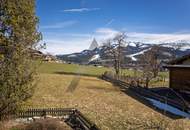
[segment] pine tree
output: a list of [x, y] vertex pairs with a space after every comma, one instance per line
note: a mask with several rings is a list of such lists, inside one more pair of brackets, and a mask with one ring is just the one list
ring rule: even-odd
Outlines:
[[0, 0], [0, 116], [1, 120], [5, 115], [15, 113], [22, 103], [32, 96], [33, 93], [35, 73], [35, 68], [33, 64], [34, 62], [31, 55], [30, 50], [35, 48], [37, 44], [41, 38], [41, 34], [38, 30], [38, 25], [37, 27], [39, 21], [35, 13], [35, 0]]

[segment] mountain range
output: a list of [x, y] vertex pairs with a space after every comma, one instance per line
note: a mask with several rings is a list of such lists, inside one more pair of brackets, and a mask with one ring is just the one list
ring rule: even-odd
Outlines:
[[[106, 54], [107, 48], [108, 50], [107, 46], [103, 45], [101, 46], [97, 46], [96, 48], [89, 50], [91, 49], [81, 51], [81, 52], [69, 54], [61, 55], [57, 55], [57, 58], [64, 61], [69, 62], [83, 64], [92, 64], [95, 62], [100, 61], [107, 60]], [[190, 43], [185, 41], [179, 41], [181, 42], [162, 43], [159, 44], [159, 50], [158, 55], [159, 53], [159, 59], [162, 61], [169, 61], [174, 55], [177, 57], [183, 56], [189, 54], [190, 52]], [[126, 46], [124, 47], [123, 51], [124, 57], [128, 60], [125, 60], [129, 63], [136, 63], [141, 59], [142, 55], [150, 50], [156, 44], [150, 44], [139, 42], [128, 42]]]

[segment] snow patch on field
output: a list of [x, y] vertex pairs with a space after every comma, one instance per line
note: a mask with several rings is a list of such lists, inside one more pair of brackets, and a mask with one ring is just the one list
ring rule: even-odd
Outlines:
[[187, 113], [178, 109], [167, 104], [162, 103], [156, 100], [149, 98], [145, 98], [148, 100], [155, 106], [163, 110], [167, 111], [176, 115], [177, 115], [188, 118], [190, 119], [190, 113]]
[[136, 47], [136, 44], [132, 42], [128, 44], [131, 46]]
[[140, 48], [145, 48], [151, 46], [147, 44], [143, 44], [145, 45], [141, 45]]
[[67, 57], [76, 57], [76, 55], [74, 54], [70, 55]]
[[127, 56], [129, 57], [134, 61], [138, 61], [136, 60], [138, 59], [133, 56]]
[[150, 48], [145, 50], [144, 50], [137, 53], [132, 54], [130, 55], [126, 55], [126, 57], [130, 57], [133, 61], [137, 61], [137, 57], [136, 59], [135, 56], [143, 54], [147, 51], [151, 49]]
[[176, 44], [162, 44], [163, 47], [173, 48], [174, 49], [178, 49], [182, 51], [188, 51], [186, 50], [190, 49], [190, 44], [181, 45], [181, 47], [179, 44], [179, 46]]
[[180, 48], [181, 51], [185, 51], [189, 49], [190, 51], [190, 46], [184, 46]]
[[101, 55], [97, 54], [93, 56], [92, 57], [89, 61], [93, 61], [96, 60], [100, 58], [100, 56]]

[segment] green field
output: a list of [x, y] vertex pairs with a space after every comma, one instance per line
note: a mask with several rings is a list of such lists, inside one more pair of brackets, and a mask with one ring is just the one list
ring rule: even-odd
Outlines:
[[[47, 108], [51, 107], [64, 108], [75, 108], [79, 110], [89, 119], [97, 125], [100, 129], [105, 130], [142, 130], [146, 129], [155, 130], [161, 129], [164, 130], [168, 129], [177, 130], [188, 130], [190, 127], [190, 123], [188, 119], [184, 119], [174, 120], [167, 117], [161, 114], [153, 109], [142, 103], [134, 97], [138, 97], [129, 91], [127, 94], [123, 92], [116, 86], [110, 83], [100, 79], [96, 77], [111, 69], [102, 67], [86, 66], [71, 64], [47, 63], [42, 63], [38, 71], [39, 73], [37, 83], [33, 97], [23, 104], [22, 108]], [[131, 70], [125, 70], [125, 74], [132, 75], [135, 73]], [[76, 75], [77, 74], [91, 75], [87, 76]], [[167, 73], [159, 73], [162, 75], [167, 75]]]
[[[106, 71], [110, 71], [114, 72], [114, 70], [113, 68], [99, 67], [83, 65], [74, 64], [70, 64], [54, 63], [42, 62], [44, 63], [41, 63], [39, 68], [38, 71], [40, 73], [57, 74], [66, 74], [77, 75], [79, 74], [85, 76], [92, 76], [96, 77], [100, 76]], [[166, 72], [160, 72], [159, 75], [159, 77], [165, 77], [166, 79], [166, 81], [165, 82], [161, 81], [153, 80], [150, 82], [150, 86], [153, 87], [159, 87], [163, 86], [167, 87], [169, 85], [168, 82], [168, 73]], [[132, 76], [136, 75], [135, 74], [133, 70], [125, 69], [123, 71], [122, 69], [122, 74]], [[142, 72], [137, 72], [136, 76], [141, 76], [142, 74]]]
[[[144, 104], [133, 98], [133, 96], [125, 94], [124, 92], [121, 92], [119, 88], [108, 82], [102, 80], [96, 77], [111, 69], [102, 67], [86, 66], [71, 64], [47, 63], [42, 63], [38, 70], [39, 76], [33, 97], [26, 102], [23, 106], [25, 108], [45, 108], [54, 107], [71, 108], [75, 108], [79, 110], [89, 119], [96, 124], [100, 129], [105, 130], [120, 130], [147, 129], [156, 130], [159, 128], [177, 130], [181, 130], [190, 128], [190, 123], [187, 119], [174, 120], [167, 117], [150, 108]], [[135, 73], [131, 70], [125, 70], [125, 74], [132, 75]], [[86, 76], [77, 75], [75, 74], [79, 74], [90, 75]], [[162, 75], [167, 75], [167, 73], [159, 73]]]
[[103, 130], [121, 130], [146, 129], [153, 128], [150, 130], [157, 130], [159, 127], [164, 129], [166, 128], [174, 130], [181, 130], [190, 128], [189, 121], [185, 119], [175, 120], [169, 118], [157, 112], [145, 105], [136, 100], [132, 97], [120, 91], [118, 87], [115, 86], [108, 82], [102, 80], [96, 77], [83, 76], [71, 75], [60, 74], [56, 72], [66, 72], [91, 74], [96, 76], [100, 75], [105, 71], [109, 69], [103, 67], [101, 68], [90, 66], [82, 66], [71, 64], [45, 63], [43, 63], [39, 69], [39, 77], [37, 87], [36, 85], [34, 96], [29, 100], [25, 103], [23, 107], [28, 108], [40, 108], [53, 107], [72, 108], [76, 108], [82, 112], [85, 116], [93, 122], [97, 124], [97, 126]]
[[[100, 66], [99, 67], [90, 65], [83, 65], [73, 64], [57, 63], [42, 62], [40, 65], [39, 70], [37, 70], [41, 73], [58, 74], [64, 73], [64, 72], [66, 73], [86, 75], [93, 76], [98, 76], [102, 75], [105, 71], [110, 71], [114, 72], [114, 69], [112, 68], [108, 68]], [[127, 75], [133, 76], [134, 75], [134, 71], [127, 69], [123, 69], [121, 73]]]
[[[114, 69], [112, 68], [100, 67], [85, 65], [87, 66], [83, 65], [73, 64], [57, 63], [42, 62], [39, 66], [38, 72], [39, 71], [41, 73], [47, 73], [52, 74], [64, 72], [69, 73], [78, 74], [76, 73], [86, 74], [94, 76], [98, 76], [102, 75], [105, 71], [114, 71]], [[121, 73], [126, 75], [130, 75], [132, 76], [134, 75], [134, 71], [127, 69], [123, 69]], [[166, 72], [160, 72], [159, 75], [166, 77], [168, 77], [168, 73]], [[138, 72], [138, 74], [141, 74], [141, 72]]]
[[[187, 120], [173, 120], [166, 117], [157, 112], [152, 109], [120, 91], [118, 87], [114, 86], [110, 83], [99, 79], [95, 77], [80, 76], [59, 74], [50, 74], [44, 73], [39, 75], [39, 80], [34, 95], [25, 105], [25, 107], [34, 108], [60, 107], [65, 108], [76, 108], [82, 112], [85, 116], [93, 122], [97, 124], [97, 126], [103, 130], [123, 130], [144, 129], [152, 127], [159, 127], [164, 128], [168, 127], [169, 129], [178, 130], [182, 130], [190, 125]], [[67, 91], [71, 87], [75, 88], [71, 91]], [[177, 125], [181, 123], [181, 126]], [[150, 129], [153, 130], [158, 130], [156, 129]]]
[[99, 76], [101, 75], [106, 71], [112, 70], [104, 67], [87, 66], [74, 64], [69, 64], [53, 63], [49, 63], [45, 62], [41, 64], [39, 68], [39, 72], [41, 73], [58, 74], [64, 73], [79, 74], [87, 75], [92, 76]]

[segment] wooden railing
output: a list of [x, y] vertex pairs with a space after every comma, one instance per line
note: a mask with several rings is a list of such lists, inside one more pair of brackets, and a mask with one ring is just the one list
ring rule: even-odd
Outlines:
[[74, 129], [81, 130], [99, 130], [99, 128], [93, 123], [88, 119], [79, 111], [77, 109], [59, 108], [45, 108], [43, 109], [31, 109], [19, 111], [14, 117], [17, 118], [29, 118], [40, 117], [53, 116], [62, 117], [66, 123]]
[[189, 105], [187, 105], [187, 104], [181, 96], [178, 96], [176, 93], [176, 97], [180, 100], [177, 100], [171, 99], [166, 96], [159, 95], [159, 94], [155, 92], [150, 89], [142, 87], [138, 85], [139, 86], [136, 86], [133, 84], [128, 83], [120, 80], [119, 79], [115, 79], [112, 77], [110, 77], [106, 75], [102, 75], [102, 79], [103, 79], [118, 85], [119, 86], [123, 88], [121, 89], [128, 89], [136, 93], [141, 96], [143, 97], [141, 98], [149, 98], [157, 100], [163, 103], [165, 103], [172, 106], [177, 108], [183, 111], [187, 111], [186, 112], [190, 111]]
[[48, 115], [55, 116], [62, 116], [66, 115], [71, 114], [75, 111], [75, 109], [71, 109], [59, 108], [49, 108], [39, 109], [31, 108], [33, 109], [22, 110], [17, 113], [16, 117], [21, 118], [27, 118], [31, 117], [38, 116], [44, 117]]

